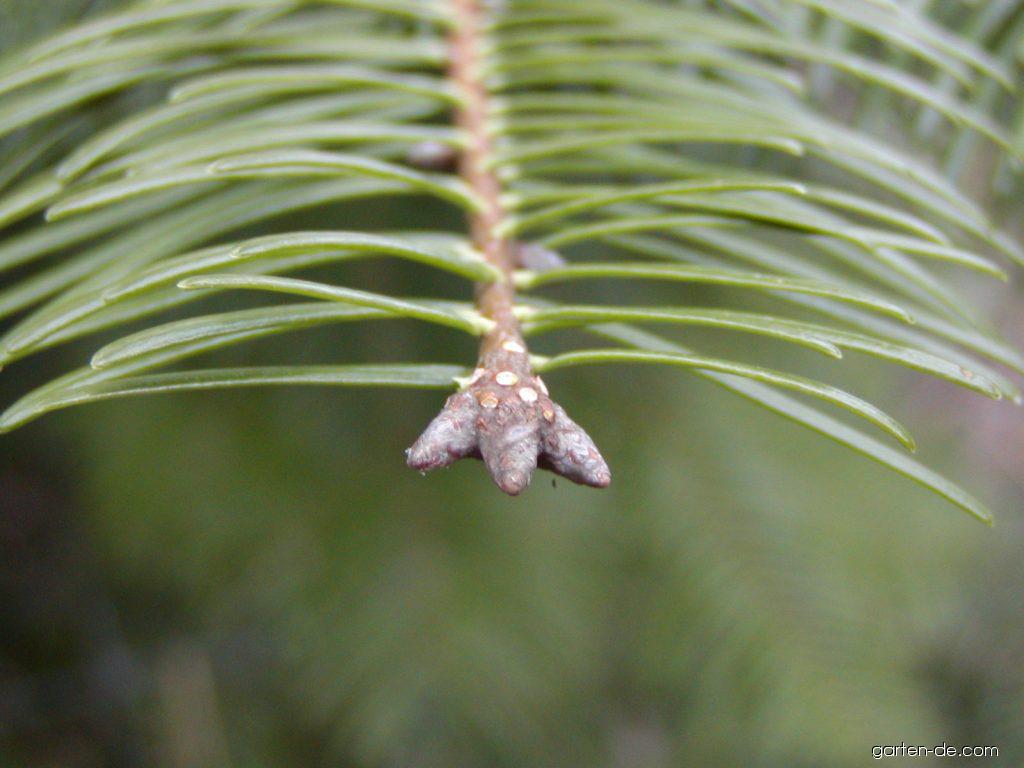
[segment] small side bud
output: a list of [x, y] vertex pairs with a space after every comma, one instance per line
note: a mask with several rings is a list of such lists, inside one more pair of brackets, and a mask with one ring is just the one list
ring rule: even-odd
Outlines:
[[409, 149], [406, 159], [409, 165], [421, 170], [443, 172], [456, 170], [458, 162], [458, 153], [456, 149], [447, 144], [436, 141], [425, 141], [414, 145]]
[[474, 455], [477, 450], [477, 438], [475, 422], [476, 410], [476, 400], [472, 394], [464, 391], [451, 396], [440, 414], [434, 419], [421, 436], [407, 452], [407, 463], [411, 468], [424, 472], [449, 466], [458, 460]]
[[609, 487], [611, 480], [611, 474], [607, 464], [589, 435], [567, 415], [563, 408], [556, 403], [552, 403], [553, 419], [543, 430], [541, 466], [554, 472], [576, 483], [598, 488]]
[[560, 254], [542, 245], [534, 243], [521, 243], [516, 246], [516, 254], [517, 266], [526, 270], [539, 273], [565, 267], [568, 263]]

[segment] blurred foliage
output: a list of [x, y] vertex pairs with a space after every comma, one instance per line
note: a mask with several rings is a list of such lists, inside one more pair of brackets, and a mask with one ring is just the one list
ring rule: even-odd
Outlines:
[[[401, 451], [437, 409], [436, 394], [315, 390], [196, 395], [102, 405], [37, 423], [0, 441], [0, 766], [18, 766], [402, 766], [786, 767], [866, 765], [875, 744], [998, 744], [1006, 767], [1024, 763], [1024, 649], [1019, 585], [1024, 577], [1020, 413], [851, 361], [873, 400], [917, 409], [929, 460], [989, 486], [1001, 514], [995, 534], [878, 467], [706, 384], [666, 369], [551, 375], [576, 419], [589, 426], [618, 471], [616, 485], [602, 494], [538, 480], [525, 500], [499, 498], [476, 466], [459, 466], [427, 481], [405, 470]], [[230, 352], [242, 364], [286, 353], [315, 360], [376, 343], [372, 329], [334, 330]], [[0, 31], [10, 38], [84, 11], [87, 3], [0, 0]], [[41, 382], [94, 349], [85, 344], [25, 363], [18, 375]], [[412, 327], [389, 332], [387, 344], [400, 349], [441, 349], [449, 338]], [[386, 267], [377, 278], [401, 291], [429, 279], [414, 268]], [[375, 215], [399, 221], [437, 214], [398, 207]], [[0, 375], [0, 400], [25, 390]]]

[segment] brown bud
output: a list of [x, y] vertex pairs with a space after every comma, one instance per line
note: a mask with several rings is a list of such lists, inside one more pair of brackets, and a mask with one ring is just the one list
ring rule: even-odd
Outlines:
[[534, 408], [512, 395], [496, 409], [482, 416], [477, 422], [481, 455], [494, 482], [508, 495], [518, 495], [528, 487], [537, 465], [541, 441], [539, 425]]
[[589, 435], [570, 418], [561, 406], [553, 402], [554, 422], [544, 425], [540, 465], [576, 483], [599, 488], [606, 488], [611, 483], [611, 475], [607, 464]]
[[434, 419], [421, 436], [407, 452], [407, 463], [412, 468], [423, 472], [449, 466], [459, 460], [473, 455], [477, 451], [476, 414], [476, 399], [468, 392], [461, 392], [450, 397], [440, 414]]

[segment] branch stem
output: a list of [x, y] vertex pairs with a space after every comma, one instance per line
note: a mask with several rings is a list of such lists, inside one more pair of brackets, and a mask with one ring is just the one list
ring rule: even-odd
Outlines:
[[[523, 335], [515, 312], [515, 287], [512, 277], [516, 264], [514, 243], [498, 234], [506, 216], [502, 200], [502, 184], [489, 163], [495, 154], [492, 136], [488, 129], [491, 107], [490, 95], [483, 79], [485, 13], [482, 0], [452, 0], [455, 22], [450, 41], [450, 77], [463, 97], [454, 119], [468, 142], [459, 162], [459, 175], [482, 204], [482, 210], [470, 214], [470, 230], [473, 243], [479, 252], [505, 275], [505, 280], [479, 284], [476, 291], [476, 304], [481, 314], [495, 322], [495, 328], [483, 338], [480, 353], [480, 367], [492, 371], [511, 370], [520, 375], [529, 375], [529, 360]], [[510, 357], [507, 347], [523, 349]]]

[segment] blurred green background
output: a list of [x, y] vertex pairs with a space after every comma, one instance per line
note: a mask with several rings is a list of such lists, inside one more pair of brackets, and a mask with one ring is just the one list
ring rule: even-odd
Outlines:
[[[999, 514], [994, 532], [873, 464], [704, 383], [673, 370], [595, 369], [551, 377], [559, 399], [600, 444], [616, 475], [612, 489], [595, 493], [540, 475], [524, 498], [505, 499], [472, 462], [425, 479], [405, 469], [403, 452], [441, 405], [441, 394], [310, 389], [188, 395], [96, 406], [55, 415], [0, 440], [0, 766], [474, 767], [858, 766], [872, 764], [871, 747], [888, 743], [997, 745], [1001, 758], [963, 764], [1024, 765], [1024, 480], [1024, 417], [1021, 411], [854, 359], [843, 363], [858, 392], [907, 419], [923, 446], [923, 458], [978, 492]], [[376, 359], [472, 359], [447, 333], [408, 325], [378, 335], [372, 325], [274, 339], [218, 356], [221, 362], [354, 360], [370, 346]], [[0, 45], [5, 46], [104, 5], [76, 0], [0, 0]], [[33, 385], [87, 359], [97, 340], [21, 363], [0, 375], [0, 400], [7, 404]], [[424, 291], [433, 273], [381, 262], [335, 269], [332, 276], [388, 284], [395, 293]], [[352, 207], [330, 214], [403, 229], [447, 213], [419, 208]], [[1009, 294], [1000, 316], [1010, 335], [1024, 344], [1024, 307]], [[316, 226], [308, 215], [288, 223]]]

